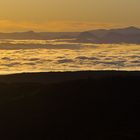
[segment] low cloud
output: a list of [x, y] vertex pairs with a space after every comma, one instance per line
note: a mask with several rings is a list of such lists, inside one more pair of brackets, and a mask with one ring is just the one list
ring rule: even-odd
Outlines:
[[82, 56], [78, 56], [80, 57], [76, 57], [76, 59], [83, 60], [99, 60], [99, 58], [95, 57], [90, 57]]
[[11, 67], [16, 66], [22, 64], [19, 62], [13, 62], [11, 63], [3, 64], [4, 66]]
[[[84, 47], [76, 50], [76, 49], [57, 49], [59, 48], [56, 44], [56, 49], [50, 49], [46, 48], [42, 49], [37, 48], [35, 49], [31, 49], [23, 50], [25, 49], [17, 50], [6, 50], [8, 49], [2, 50], [0, 49], [1, 54], [0, 57], [0, 61], [1, 65], [0, 67], [0, 71], [7, 71], [9, 74], [9, 71], [43, 71], [64, 70], [96, 70], [100, 69], [101, 70], [110, 69], [135, 70], [140, 70], [140, 53], [139, 49], [140, 45], [134, 45], [134, 44], [127, 46], [127, 44], [119, 45], [114, 45], [110, 50], [110, 45], [106, 44], [108, 45], [101, 44], [96, 48], [88, 48]], [[69, 44], [64, 46], [68, 47], [69, 48]], [[26, 47], [29, 44], [25, 44]]]
[[61, 60], [57, 60], [57, 63], [61, 64], [64, 63], [70, 63], [75, 62], [71, 59], [59, 59]]

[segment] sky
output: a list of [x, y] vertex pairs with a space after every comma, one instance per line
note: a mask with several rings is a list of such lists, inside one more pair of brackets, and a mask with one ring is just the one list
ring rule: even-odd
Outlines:
[[51, 31], [55, 32], [60, 31], [82, 31], [91, 29], [106, 28], [120, 27], [129, 26], [135, 26], [140, 27], [140, 12], [139, 8], [140, 4], [140, 0], [0, 0], [0, 31], [4, 32], [21, 31], [33, 30], [36, 31]]

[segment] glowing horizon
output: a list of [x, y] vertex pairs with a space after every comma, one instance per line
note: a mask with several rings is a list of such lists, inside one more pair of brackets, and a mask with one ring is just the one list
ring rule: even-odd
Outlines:
[[105, 28], [109, 28], [129, 26], [135, 26], [140, 27], [140, 20], [139, 18], [140, 14], [139, 9], [140, 1], [138, 0], [101, 0], [72, 0], [68, 1], [64, 0], [29, 0], [31, 1], [23, 0], [13, 0], [11, 3], [11, 0], [1, 0], [0, 5], [0, 32], [26, 31], [28, 30], [41, 31], [51, 31], [55, 32], [66, 31], [81, 31], [93, 29]]

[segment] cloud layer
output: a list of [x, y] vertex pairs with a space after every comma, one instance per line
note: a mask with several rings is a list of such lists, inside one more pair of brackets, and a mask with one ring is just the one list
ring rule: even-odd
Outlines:
[[[29, 45], [31, 43], [30, 40], [28, 45], [26, 40], [24, 45], [23, 40], [21, 41], [23, 45], [18, 48], [20, 44], [20, 40], [16, 41], [15, 39], [15, 43], [14, 45], [12, 40], [12, 47], [15, 46], [15, 49], [10, 49], [6, 47], [10, 47], [10, 43], [6, 45], [0, 44], [0, 73], [26, 72], [41, 71], [57, 71], [90, 70], [125, 70], [140, 70], [140, 45], [129, 44], [99, 44], [101, 45], [93, 44], [77, 44], [65, 43], [64, 45], [64, 42], [57, 44], [57, 42], [54, 43], [56, 44], [49, 44], [43, 42], [45, 41], [34, 42], [32, 46], [36, 45], [35, 46], [32, 50]], [[42, 49], [40, 46], [43, 44], [43, 45]]]

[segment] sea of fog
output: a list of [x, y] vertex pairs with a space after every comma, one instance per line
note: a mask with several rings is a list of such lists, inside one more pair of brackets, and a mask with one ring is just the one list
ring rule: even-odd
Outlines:
[[103, 44], [81, 43], [73, 43], [72, 40], [64, 40], [58, 39], [60, 40], [0, 40], [0, 74], [16, 73], [25, 72], [37, 72], [60, 71], [70, 71], [91, 70], [140, 70], [140, 45], [130, 44]]

